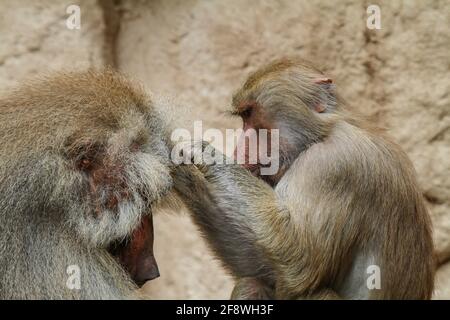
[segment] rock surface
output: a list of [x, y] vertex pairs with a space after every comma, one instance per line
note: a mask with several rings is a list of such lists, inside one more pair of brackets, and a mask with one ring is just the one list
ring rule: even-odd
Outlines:
[[[105, 41], [105, 26], [102, 7], [95, 2], [87, 0], [69, 2], [62, 0], [19, 1], [5, 0], [0, 2], [0, 89], [4, 89], [19, 82], [25, 78], [44, 72], [63, 69], [83, 69], [93, 66], [101, 66], [108, 63], [105, 58], [110, 50]], [[81, 30], [66, 28], [66, 19], [70, 16], [65, 12], [69, 4], [78, 4], [81, 9]]]
[[439, 268], [436, 275], [435, 288], [435, 292], [434, 299], [442, 300], [444, 299], [446, 300], [450, 299], [450, 263], [446, 263]]
[[[204, 128], [235, 128], [240, 126], [240, 121], [225, 116], [232, 92], [237, 89], [249, 73], [272, 59], [288, 55], [298, 55], [314, 62], [333, 78], [341, 93], [352, 106], [389, 130], [394, 139], [407, 151], [417, 169], [419, 180], [431, 212], [435, 230], [435, 241], [440, 262], [450, 258], [450, 61], [450, 3], [446, 1], [378, 1], [381, 11], [381, 30], [369, 30], [366, 26], [368, 1], [348, 0], [337, 2], [331, 0], [309, 1], [280, 0], [276, 1], [230, 0], [225, 1], [171, 0], [135, 1], [71, 1], [81, 6], [81, 30], [70, 30], [65, 27], [67, 1], [19, 1], [5, 0], [0, 3], [0, 90], [4, 90], [31, 75], [61, 68], [81, 68], [111, 64], [133, 77], [141, 80], [144, 85], [160, 95], [172, 97], [191, 108], [181, 110], [178, 117], [203, 121]], [[187, 216], [158, 215], [155, 222], [155, 250], [162, 274], [161, 278], [146, 285], [143, 289], [151, 298], [229, 298], [232, 282], [212, 256]], [[450, 298], [449, 267], [448, 262], [438, 271], [436, 298]]]

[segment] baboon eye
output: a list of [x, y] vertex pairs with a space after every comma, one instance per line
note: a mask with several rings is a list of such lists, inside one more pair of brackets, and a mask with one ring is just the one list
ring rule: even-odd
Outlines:
[[85, 171], [90, 169], [92, 165], [92, 161], [90, 159], [83, 157], [77, 163], [77, 165], [78, 169], [83, 170]]
[[138, 152], [140, 149], [140, 145], [138, 144], [140, 143], [134, 142], [130, 145], [130, 150], [133, 152]]
[[252, 113], [252, 109], [251, 107], [247, 107], [242, 113], [241, 111], [241, 117], [245, 119], [248, 118], [250, 118]]

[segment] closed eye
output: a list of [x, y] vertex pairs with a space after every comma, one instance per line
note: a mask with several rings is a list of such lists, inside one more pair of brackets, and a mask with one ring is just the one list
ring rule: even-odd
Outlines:
[[252, 114], [252, 109], [253, 108], [249, 107], [248, 108], [241, 112], [241, 114], [240, 114], [242, 118], [250, 118]]

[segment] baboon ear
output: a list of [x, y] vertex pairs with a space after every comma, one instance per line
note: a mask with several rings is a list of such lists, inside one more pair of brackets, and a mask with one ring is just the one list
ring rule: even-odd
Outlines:
[[333, 80], [331, 78], [325, 77], [319, 77], [321, 78], [316, 78], [314, 81], [314, 83], [319, 84], [329, 84], [333, 83]]
[[326, 111], [331, 107], [335, 106], [334, 89], [333, 81], [331, 78], [325, 77], [321, 77], [314, 79], [314, 81], [313, 82], [323, 88], [319, 102], [317, 102], [314, 106], [314, 110], [319, 113], [322, 113]]
[[319, 113], [323, 113], [326, 109], [326, 108], [323, 103], [317, 103], [316, 105], [315, 103], [314, 110]]

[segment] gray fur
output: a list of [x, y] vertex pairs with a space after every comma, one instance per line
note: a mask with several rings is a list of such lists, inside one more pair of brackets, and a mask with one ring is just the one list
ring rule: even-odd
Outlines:
[[[161, 121], [149, 100], [141, 89], [112, 71], [90, 71], [81, 73], [65, 72], [33, 80], [24, 84], [0, 99], [0, 299], [113, 299], [136, 298], [135, 285], [119, 263], [108, 253], [107, 248], [113, 241], [124, 239], [136, 227], [143, 216], [151, 213], [151, 206], [162, 198], [171, 187], [172, 183], [168, 167], [168, 151], [165, 139], [166, 132], [161, 129]], [[99, 168], [116, 168], [122, 174], [111, 177], [118, 183], [99, 183], [95, 195], [90, 191], [88, 174], [77, 168], [75, 163], [91, 145], [102, 158]], [[70, 289], [65, 285], [69, 276], [66, 272], [69, 265], [79, 265], [81, 273], [81, 289]], [[117, 208], [111, 209], [106, 206], [108, 196], [119, 196], [125, 187], [131, 196], [118, 202]], [[140, 147], [138, 151], [130, 152], [130, 144], [136, 140]], [[94, 203], [98, 203], [102, 212], [94, 213]]]

